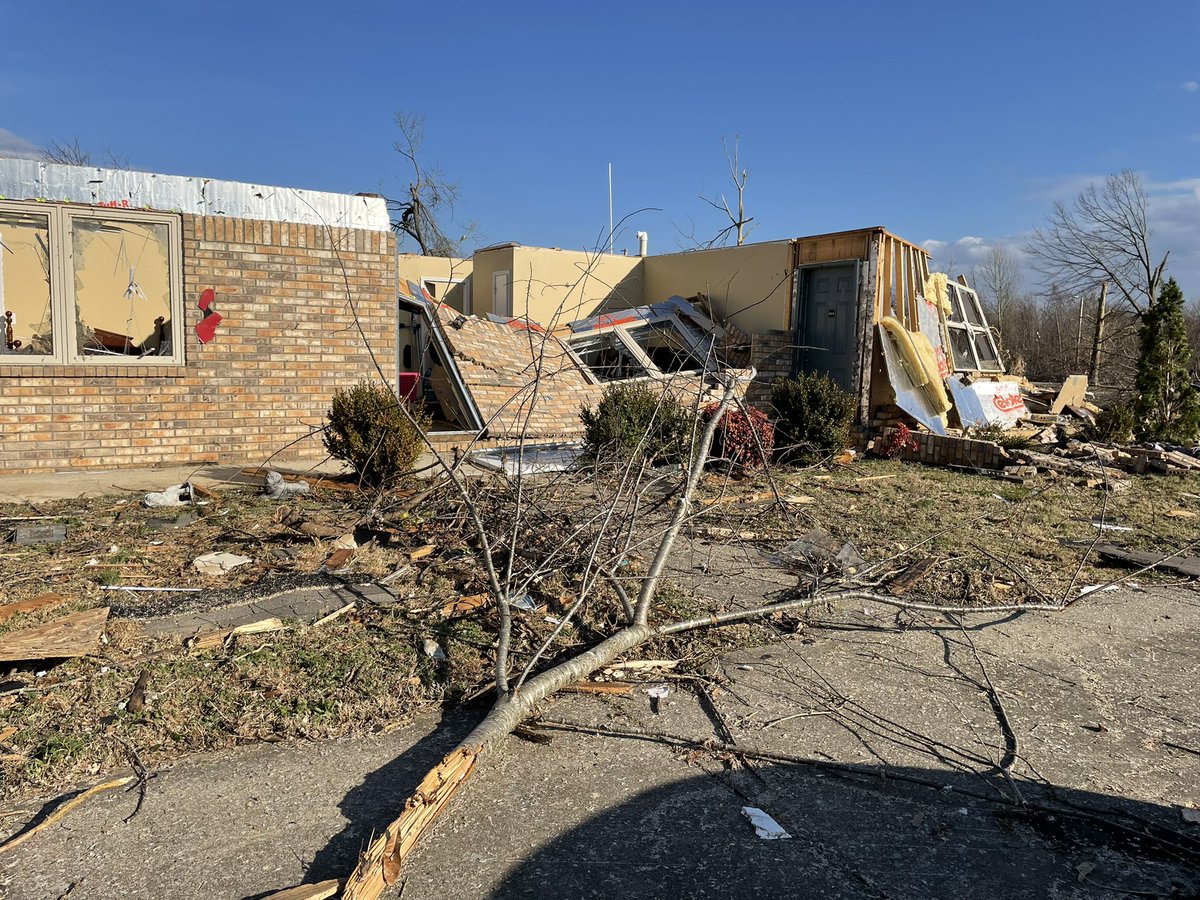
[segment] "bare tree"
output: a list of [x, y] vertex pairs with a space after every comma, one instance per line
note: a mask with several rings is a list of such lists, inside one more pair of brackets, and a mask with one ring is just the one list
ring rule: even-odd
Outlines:
[[394, 149], [407, 160], [412, 170], [408, 186], [408, 196], [402, 200], [388, 200], [388, 206], [393, 215], [393, 228], [401, 238], [406, 236], [416, 243], [422, 256], [461, 257], [463, 244], [474, 230], [474, 223], [468, 224], [456, 239], [445, 230], [453, 224], [454, 206], [458, 199], [458, 185], [448, 180], [439, 169], [425, 165], [421, 157], [425, 135], [425, 116], [397, 111], [394, 120], [402, 135], [394, 144]]
[[1020, 294], [1022, 278], [1020, 262], [1016, 255], [1000, 244], [990, 248], [980, 265], [972, 268], [971, 281], [978, 289], [987, 309], [989, 319], [1003, 339], [1005, 314], [1009, 310]]
[[1102, 185], [1090, 184], [1068, 204], [1057, 202], [1045, 226], [1034, 231], [1025, 248], [1039, 272], [1070, 290], [1093, 290], [1106, 280], [1138, 316], [1152, 307], [1159, 292], [1169, 253], [1159, 258], [1151, 249], [1151, 233], [1148, 222], [1148, 202], [1140, 176], [1128, 169], [1106, 177]]
[[745, 210], [745, 190], [748, 179], [748, 170], [740, 165], [740, 136], [735, 134], [734, 145], [731, 153], [724, 136], [721, 141], [729, 173], [736, 195], [736, 215], [723, 193], [716, 200], [701, 195], [700, 199], [722, 213], [728, 221], [727, 225], [719, 230], [714, 237], [706, 241], [696, 240], [694, 222], [691, 233], [681, 235], [690, 249], [707, 249], [728, 245], [731, 239], [735, 239], [736, 245], [741, 246], [753, 229], [753, 217], [747, 217]]
[[67, 165], [82, 166], [102, 165], [108, 168], [125, 170], [130, 168], [130, 158], [124, 154], [118, 154], [109, 148], [104, 149], [104, 158], [102, 162], [94, 162], [91, 152], [84, 147], [81, 139], [78, 135], [68, 140], [61, 141], [53, 140], [42, 151], [45, 159], [50, 162]]

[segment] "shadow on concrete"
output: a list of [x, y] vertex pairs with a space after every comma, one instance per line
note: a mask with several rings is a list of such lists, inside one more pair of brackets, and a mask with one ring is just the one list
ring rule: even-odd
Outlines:
[[[760, 770], [767, 790], [751, 802], [733, 794], [723, 777], [695, 777], [644, 792], [600, 813], [528, 855], [506, 874], [499, 873], [490, 897], [653, 898], [869, 897], [887, 898], [1200, 896], [1200, 829], [1183, 824], [1178, 810], [1086, 792], [1020, 784], [1025, 800], [1068, 811], [1050, 813], [972, 798], [950, 790], [906, 782], [865, 768], [838, 775], [802, 767], [770, 766]], [[895, 775], [962, 787], [997, 798], [1012, 791], [1006, 780], [960, 779], [943, 771], [896, 769]], [[792, 840], [762, 840], [739, 810], [744, 805], [761, 806], [793, 835]], [[492, 858], [504, 858], [513, 845], [490, 848]], [[480, 842], [493, 842], [493, 834], [481, 830]], [[512, 831], [520, 830], [519, 814], [514, 812]]]
[[374, 835], [382, 831], [399, 813], [403, 804], [430, 770], [469, 733], [482, 717], [482, 710], [467, 707], [450, 711], [431, 732], [403, 754], [364, 778], [363, 782], [348, 792], [339, 803], [339, 809], [347, 821], [346, 826], [315, 854], [305, 873], [305, 884], [335, 878], [344, 878], [356, 865], [361, 851], [365, 849]]

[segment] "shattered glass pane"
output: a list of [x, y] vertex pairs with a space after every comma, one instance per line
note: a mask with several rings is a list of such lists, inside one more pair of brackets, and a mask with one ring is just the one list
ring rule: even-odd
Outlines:
[[52, 327], [49, 234], [48, 216], [13, 212], [0, 214], [0, 355], [41, 356], [50, 355], [54, 352]]
[[947, 291], [951, 306], [951, 311], [947, 321], [954, 323], [962, 323], [964, 320], [961, 302], [956, 285], [952, 283], [947, 283]]
[[663, 321], [626, 329], [626, 334], [638, 344], [659, 370], [665, 373], [700, 370], [702, 362], [696, 358], [689, 346], [671, 321]]
[[948, 330], [955, 371], [973, 371], [978, 368], [972, 350], [971, 336], [965, 326], [959, 326], [949, 325]]
[[572, 340], [570, 346], [578, 355], [583, 363], [602, 381], [609, 381], [648, 376], [646, 370], [621, 343], [613, 331], [599, 334], [590, 334]]
[[986, 331], [974, 332], [974, 345], [980, 369], [984, 371], [1001, 370], [1001, 365], [990, 336]]
[[73, 217], [70, 222], [74, 265], [76, 330], [79, 353], [85, 356], [171, 356], [171, 279], [168, 225], [161, 223], [108, 220]]
[[971, 290], [959, 286], [959, 294], [967, 320], [970, 324], [978, 326], [985, 326], [986, 323], [979, 305], [978, 296]]

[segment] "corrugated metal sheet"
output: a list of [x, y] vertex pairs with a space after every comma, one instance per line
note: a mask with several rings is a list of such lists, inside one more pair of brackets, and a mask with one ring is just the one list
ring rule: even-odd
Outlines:
[[101, 168], [60, 165], [36, 160], [0, 158], [0, 198], [15, 200], [32, 199], [121, 206], [136, 208], [379, 231], [389, 230], [390, 224], [385, 199], [200, 178]]

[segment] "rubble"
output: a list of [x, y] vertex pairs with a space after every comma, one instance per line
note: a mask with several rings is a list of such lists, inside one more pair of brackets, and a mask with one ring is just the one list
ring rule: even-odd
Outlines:
[[269, 498], [277, 500], [285, 500], [295, 495], [308, 493], [310, 489], [309, 483], [302, 481], [289, 482], [285, 480], [282, 474], [273, 470], [267, 472], [265, 476], [265, 493]]

